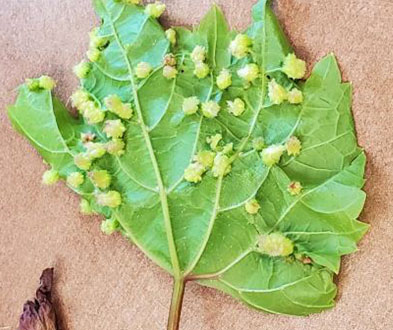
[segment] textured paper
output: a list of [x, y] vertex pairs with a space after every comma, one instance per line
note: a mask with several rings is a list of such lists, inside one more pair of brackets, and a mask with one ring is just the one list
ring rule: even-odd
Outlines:
[[[78, 212], [78, 197], [74, 195], [62, 184], [49, 188], [41, 187], [41, 174], [46, 169], [41, 159], [26, 140], [13, 131], [5, 113], [5, 106], [13, 102], [16, 94], [14, 88], [27, 77], [46, 73], [56, 77], [59, 86], [56, 90], [64, 102], [78, 83], [70, 69], [83, 56], [88, 44], [87, 32], [92, 26], [95, 17], [89, 0], [12, 0], [1, 3], [0, 12], [0, 224], [0, 327], [15, 329], [24, 301], [33, 296], [39, 276], [44, 268], [55, 266], [56, 291], [61, 300], [60, 308], [65, 330], [130, 330], [159, 330], [165, 327], [171, 291], [171, 279], [140, 252], [119, 236], [105, 237], [99, 230], [99, 218], [82, 217]], [[306, 318], [270, 315], [251, 310], [224, 294], [192, 284], [187, 287], [181, 326], [182, 330], [387, 330], [393, 329], [393, 69], [393, 0], [277, 0], [275, 4], [276, 11], [298, 54], [312, 64], [326, 53], [335, 52], [346, 80], [352, 81], [354, 86], [354, 103], [353, 110], [360, 143], [368, 153], [367, 186], [368, 200], [361, 219], [372, 224], [371, 230], [362, 241], [358, 253], [344, 259], [339, 280], [339, 295], [336, 309]], [[213, 0], [167, 0], [168, 12], [165, 23], [194, 25], [208, 9]], [[240, 28], [249, 25], [252, 0], [219, 0], [218, 4], [222, 6], [233, 27]]]

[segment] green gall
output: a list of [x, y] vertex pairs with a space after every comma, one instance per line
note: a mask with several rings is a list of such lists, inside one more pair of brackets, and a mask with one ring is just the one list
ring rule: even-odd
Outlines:
[[45, 171], [42, 177], [42, 183], [45, 185], [52, 185], [58, 182], [60, 178], [59, 173], [59, 172], [53, 169], [51, 169], [46, 171]]
[[258, 78], [260, 71], [258, 65], [254, 63], [253, 63], [245, 65], [243, 68], [242, 68], [237, 71], [238, 76], [247, 82], [252, 82], [256, 79]]
[[104, 170], [98, 170], [89, 173], [89, 176], [92, 181], [94, 185], [101, 189], [105, 189], [109, 187], [111, 183], [111, 176], [108, 171]]
[[91, 158], [85, 153], [80, 153], [74, 156], [74, 164], [80, 169], [84, 170], [88, 170], [91, 166]]
[[174, 66], [172, 67], [176, 66], [177, 62], [176, 57], [175, 58], [174, 54], [170, 53], [164, 56], [163, 62], [164, 66]]
[[202, 179], [202, 175], [205, 173], [206, 169], [203, 165], [197, 162], [193, 162], [195, 163], [192, 163], [185, 169], [184, 174], [184, 179], [189, 182], [196, 183], [200, 182]]
[[245, 208], [246, 212], [252, 215], [253, 215], [257, 214], [261, 206], [260, 205], [256, 199], [252, 199], [248, 201], [247, 201], [245, 205]]
[[299, 79], [303, 78], [306, 72], [306, 62], [302, 60], [297, 58], [295, 54], [292, 53], [287, 55], [284, 61], [283, 68], [282, 66], [282, 71], [290, 78], [295, 79]]
[[299, 195], [301, 192], [303, 188], [300, 182], [294, 181], [289, 184], [287, 189], [289, 193], [293, 196]]
[[259, 251], [264, 254], [266, 254], [272, 257], [280, 257], [278, 256], [284, 257], [288, 256], [292, 254], [294, 250], [294, 246], [292, 241], [282, 234], [280, 233], [273, 233], [266, 235], [262, 235], [259, 237], [258, 244]]
[[125, 152], [124, 147], [125, 149], [125, 142], [120, 139], [113, 139], [105, 144], [106, 150], [109, 154], [116, 156], [122, 156]]
[[218, 153], [214, 159], [213, 167], [212, 168], [212, 172], [214, 177], [219, 177], [227, 175], [231, 170], [231, 165], [229, 157], [222, 153]]
[[83, 61], [81, 62], [75, 66], [74, 65], [73, 71], [76, 76], [81, 79], [85, 79], [91, 70], [91, 65], [89, 62]]
[[147, 15], [154, 18], [159, 18], [164, 12], [167, 6], [160, 1], [156, 1], [156, 2], [152, 4], [148, 4], [145, 9], [145, 11], [146, 15]]
[[91, 159], [96, 159], [100, 158], [105, 155], [106, 151], [105, 145], [102, 143], [100, 143], [88, 142], [84, 144], [84, 146], [86, 149], [86, 155]]
[[80, 212], [84, 215], [90, 215], [94, 214], [94, 212], [89, 202], [85, 199], [81, 199], [79, 206], [80, 210]]
[[176, 35], [176, 31], [173, 29], [171, 28], [165, 31], [166, 37], [173, 47], [176, 44], [177, 40]]
[[149, 76], [153, 68], [152, 67], [149, 63], [145, 62], [141, 62], [136, 66], [135, 73], [138, 79], [143, 79]]
[[194, 74], [197, 78], [202, 79], [206, 78], [209, 73], [210, 73], [210, 69], [208, 65], [207, 64], [202, 62], [199, 62], [195, 64]]
[[82, 173], [78, 172], [74, 172], [69, 175], [68, 175], [66, 180], [67, 184], [74, 188], [77, 188], [84, 183], [84, 177]]
[[133, 109], [132, 109], [130, 104], [128, 103], [123, 103], [119, 96], [115, 95], [110, 95], [104, 99], [104, 103], [107, 109], [111, 112], [115, 114], [119, 117], [123, 119], [129, 119], [132, 117], [133, 113]]
[[211, 168], [213, 165], [214, 160], [215, 156], [215, 153], [211, 151], [205, 150], [206, 151], [201, 151], [197, 153], [197, 155], [193, 158], [197, 161], [196, 162], [202, 165], [207, 168]]
[[210, 148], [214, 151], [216, 151], [219, 143], [222, 139], [222, 135], [220, 134], [214, 134], [216, 135], [212, 136], [206, 138], [206, 142], [210, 145]]
[[272, 166], [276, 164], [280, 161], [282, 155], [285, 150], [285, 147], [281, 145], [271, 145], [263, 150], [261, 153], [263, 163], [267, 166]]
[[122, 120], [116, 119], [118, 120], [109, 120], [105, 121], [103, 128], [103, 132], [105, 133], [107, 137], [112, 138], [121, 138], [124, 134], [126, 130], [125, 126], [124, 125], [121, 121]]
[[216, 82], [219, 89], [224, 90], [231, 86], [232, 84], [232, 76], [231, 72], [227, 69], [223, 69], [218, 76]]
[[78, 110], [83, 107], [84, 104], [90, 100], [90, 96], [89, 95], [86, 91], [82, 89], [78, 89], [72, 94], [71, 98], [72, 106], [78, 109]]
[[104, 207], [116, 208], [120, 206], [122, 202], [122, 199], [120, 193], [112, 190], [112, 191], [105, 192], [101, 192], [96, 194], [96, 199], [98, 204]]
[[200, 100], [195, 96], [191, 97], [189, 97], [184, 99], [182, 107], [183, 111], [186, 115], [191, 115], [196, 113], [198, 109], [200, 104]]
[[104, 234], [108, 235], [112, 235], [114, 233], [119, 230], [120, 226], [119, 222], [117, 220], [111, 219], [107, 219], [101, 222], [101, 230]]
[[246, 108], [245, 102], [240, 99], [241, 98], [237, 98], [233, 101], [227, 101], [228, 108], [228, 112], [232, 114], [237, 117], [243, 114]]
[[221, 108], [217, 102], [211, 100], [204, 103], [202, 103], [202, 112], [204, 116], [208, 118], [212, 118], [217, 117], [218, 114]]
[[37, 79], [26, 79], [25, 83], [26, 83], [27, 88], [31, 91], [36, 91], [40, 89], [40, 87], [39, 80]]
[[288, 97], [287, 91], [284, 87], [277, 83], [275, 79], [273, 79], [273, 80], [269, 82], [268, 89], [268, 94], [269, 98], [272, 103], [277, 105], [283, 103]]
[[299, 104], [303, 102], [303, 93], [299, 90], [295, 88], [288, 92], [288, 102], [292, 104]]
[[173, 79], [177, 77], [178, 72], [176, 68], [172, 66], [166, 65], [163, 69], [163, 76], [168, 79]]
[[253, 139], [252, 143], [253, 147], [254, 150], [259, 151], [264, 150], [262, 149], [266, 146], [265, 143], [264, 138], [262, 137], [258, 137], [254, 139]]
[[99, 59], [101, 55], [101, 51], [99, 49], [95, 48], [90, 48], [86, 53], [87, 58], [92, 62], [97, 62]]
[[233, 151], [233, 143], [229, 143], [225, 145], [222, 151], [222, 153], [227, 154], [232, 153]]
[[50, 77], [46, 75], [44, 75], [39, 78], [39, 84], [40, 88], [47, 90], [51, 90], [56, 87], [56, 83], [53, 78]]
[[287, 152], [289, 156], [293, 155], [294, 156], [298, 156], [300, 153], [302, 147], [301, 144], [300, 140], [297, 137], [293, 136], [289, 138], [285, 145]]
[[93, 101], [89, 101], [85, 103], [84, 103], [80, 109], [80, 111], [82, 111], [83, 116], [89, 124], [93, 125], [96, 124], [101, 123], [105, 118], [105, 112], [100, 109], [96, 105]]
[[240, 59], [246, 57], [250, 51], [250, 48], [252, 44], [252, 41], [247, 35], [243, 34], [238, 34], [235, 38], [230, 44], [229, 48], [232, 55], [238, 59]]
[[195, 64], [204, 62], [206, 58], [206, 48], [202, 46], [198, 45], [193, 50], [190, 56], [191, 56], [191, 59], [194, 63]]
[[103, 49], [107, 44], [108, 43], [108, 39], [104, 37], [99, 36], [98, 33], [99, 29], [98, 28], [94, 28], [89, 34], [90, 39], [89, 48], [90, 50], [94, 50], [95, 49], [99, 51]]

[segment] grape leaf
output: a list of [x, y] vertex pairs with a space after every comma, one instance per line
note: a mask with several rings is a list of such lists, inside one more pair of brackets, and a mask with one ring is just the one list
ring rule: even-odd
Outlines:
[[[160, 3], [145, 8], [130, 1], [94, 0], [94, 6], [102, 21], [101, 26], [91, 34], [90, 55], [91, 62], [82, 64], [81, 92], [94, 112], [117, 124], [117, 132], [108, 134], [108, 122], [93, 121], [82, 111], [83, 117], [73, 118], [40, 79], [29, 81], [20, 87], [17, 101], [9, 110], [9, 116], [15, 128], [28, 139], [52, 168], [49, 178], [65, 178], [71, 189], [83, 197], [83, 207], [104, 215], [103, 230], [107, 232], [120, 231], [154, 261], [174, 277], [174, 291], [168, 329], [177, 329], [185, 283], [190, 280], [224, 291], [252, 307], [272, 313], [307, 315], [332, 307], [336, 293], [333, 277], [339, 270], [341, 256], [354, 252], [357, 243], [367, 230], [367, 225], [357, 220], [365, 202], [365, 194], [362, 190], [366, 157], [357, 144], [351, 111], [351, 85], [342, 81], [335, 57], [330, 54], [317, 63], [308, 79], [303, 81], [284, 68], [293, 52], [267, 0], [259, 0], [253, 10], [253, 23], [242, 35], [230, 30], [220, 9], [215, 5], [196, 29], [177, 28], [170, 31], [177, 37], [174, 43], [150, 10], [159, 10]], [[75, 158], [87, 155], [92, 144], [104, 149], [105, 155], [90, 157], [82, 167]], [[203, 103], [202, 109], [189, 114], [184, 110], [185, 103], [191, 96]], [[203, 109], [210, 100], [222, 107], [216, 116], [207, 116]], [[219, 88], [217, 79], [224, 70], [231, 73], [230, 87]], [[110, 185], [101, 186], [94, 173], [105, 170], [110, 176]], [[214, 165], [202, 165], [198, 158], [201, 152], [214, 156]], [[124, 151], [111, 151], [110, 145], [123, 134]], [[195, 71], [198, 65], [209, 66], [209, 73], [199, 79]], [[277, 159], [271, 164], [263, 157], [273, 145]], [[237, 98], [245, 106], [236, 113], [230, 110]], [[191, 163], [191, 174], [202, 168], [196, 179], [188, 179], [186, 175]], [[260, 72], [252, 79], [247, 79], [254, 63]], [[141, 78], [138, 74], [142, 62], [147, 71]], [[73, 181], [75, 173], [82, 174], [80, 183]], [[119, 113], [133, 108], [134, 116]], [[291, 101], [290, 92], [302, 97]], [[170, 77], [166, 74], [176, 68], [177, 72]], [[108, 191], [120, 194], [109, 197]], [[219, 164], [224, 158], [224, 164], [220, 171]], [[74, 103], [82, 102], [74, 95]], [[282, 101], [274, 98], [284, 94]], [[297, 151], [291, 151], [292, 141]], [[198, 46], [200, 59], [196, 59]]]

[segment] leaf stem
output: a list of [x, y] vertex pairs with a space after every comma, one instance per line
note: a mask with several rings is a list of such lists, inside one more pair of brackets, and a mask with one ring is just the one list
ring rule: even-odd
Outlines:
[[171, 303], [169, 314], [167, 330], [179, 330], [180, 320], [181, 313], [183, 300], [185, 287], [185, 282], [184, 278], [180, 278], [174, 277], [174, 284]]

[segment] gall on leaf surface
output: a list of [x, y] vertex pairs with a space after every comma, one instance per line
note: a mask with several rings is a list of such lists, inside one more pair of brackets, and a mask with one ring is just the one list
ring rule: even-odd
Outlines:
[[[252, 42], [240, 58], [231, 55], [230, 46], [238, 33], [230, 30], [220, 9], [214, 6], [195, 29], [175, 28], [176, 43], [169, 41], [164, 29], [155, 18], [146, 14], [143, 6], [128, 1], [94, 0], [94, 6], [102, 21], [94, 34], [99, 54], [80, 83], [94, 109], [105, 112], [105, 120], [120, 120], [125, 129], [115, 141], [104, 133], [104, 121], [91, 126], [82, 117], [74, 119], [50, 90], [21, 85], [16, 103], [9, 108], [9, 116], [15, 128], [28, 139], [63, 180], [72, 173], [81, 171], [86, 179], [80, 186], [70, 188], [80, 195], [94, 213], [99, 213], [116, 224], [116, 228], [137, 245], [147, 256], [173, 276], [176, 283], [174, 297], [181, 298], [184, 282], [192, 280], [223, 291], [254, 308], [273, 313], [307, 315], [333, 307], [337, 289], [332, 277], [338, 273], [342, 256], [356, 251], [356, 244], [367, 230], [367, 225], [357, 220], [365, 202], [364, 183], [365, 155], [357, 143], [351, 111], [352, 85], [343, 82], [335, 57], [330, 54], [318, 62], [306, 80], [293, 80], [282, 71], [284, 61], [293, 52], [267, 0], [259, 0], [252, 10], [253, 23], [244, 33]], [[84, 171], [74, 165], [74, 156], [87, 153], [81, 137], [107, 147], [107, 153], [96, 159], [92, 159], [90, 168]], [[216, 116], [209, 118], [203, 115], [200, 107], [187, 115], [183, 110], [184, 101], [195, 96], [202, 104], [213, 100], [221, 107]], [[205, 47], [206, 53], [202, 62], [210, 67], [208, 76], [201, 79], [194, 75], [195, 64], [190, 55], [197, 46]], [[260, 248], [262, 237], [270, 237], [269, 245], [284, 242], [292, 248], [284, 255], [270, 255]], [[101, 189], [94, 184], [90, 172], [105, 170], [111, 177], [109, 188]], [[105, 107], [106, 100], [114, 95], [120, 100], [115, 106], [132, 114], [131, 118], [120, 118]], [[112, 208], [96, 202], [100, 194], [113, 191], [120, 193]], [[261, 148], [283, 146], [268, 166], [262, 161]], [[178, 74], [171, 80], [163, 76], [164, 58], [169, 53], [174, 55], [169, 66], [177, 69]], [[225, 69], [232, 74], [232, 83], [223, 89], [217, 88], [217, 76]], [[281, 96], [280, 102], [271, 102], [267, 86], [273, 81], [279, 85]], [[300, 152], [290, 156], [285, 149], [286, 142], [294, 137], [301, 142]], [[236, 98], [245, 103], [245, 110], [236, 116], [227, 108]], [[186, 168], [197, 168], [202, 180], [186, 181], [184, 175]], [[287, 101], [285, 93], [295, 89], [300, 101], [294, 105]], [[149, 66], [149, 72], [138, 78], [135, 70], [141, 62]], [[207, 163], [196, 167], [197, 155], [203, 152], [210, 157]], [[292, 182], [300, 182], [302, 189], [298, 194], [291, 194], [288, 188]], [[252, 81], [236, 73], [255, 67]], [[215, 136], [222, 136], [213, 151], [208, 141]], [[214, 164], [225, 158], [224, 168], [214, 172]], [[246, 205], [252, 202], [259, 206], [255, 212], [247, 212]], [[261, 146], [254, 150], [253, 141], [264, 141]], [[268, 246], [273, 251], [281, 251], [274, 246]]]

